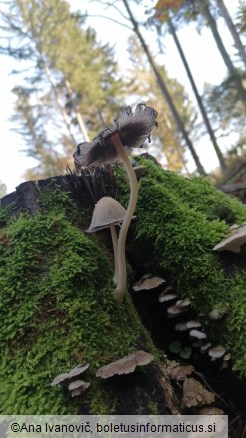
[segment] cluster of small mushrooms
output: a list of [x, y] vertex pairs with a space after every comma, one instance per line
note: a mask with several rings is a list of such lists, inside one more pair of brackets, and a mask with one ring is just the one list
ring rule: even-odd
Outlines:
[[[134, 170], [128, 155], [132, 148], [142, 147], [143, 142], [148, 138], [150, 142], [150, 136], [152, 128], [157, 125], [156, 118], [158, 114], [153, 108], [140, 103], [133, 112], [130, 106], [124, 107], [122, 110], [119, 118], [114, 119], [113, 125], [107, 128], [94, 138], [92, 142], [84, 142], [78, 145], [77, 149], [74, 155], [75, 169], [86, 167], [95, 167], [111, 163], [116, 161], [120, 161], [124, 164], [130, 183], [130, 200], [126, 211], [115, 199], [107, 197], [100, 199], [96, 205], [88, 232], [93, 232], [109, 226], [111, 232], [113, 243], [115, 262], [115, 269], [114, 280], [117, 285], [115, 292], [117, 297], [120, 301], [123, 299], [126, 289], [126, 272], [125, 245], [127, 232], [136, 207], [138, 191], [137, 178]], [[115, 229], [115, 225], [118, 225], [122, 223], [118, 239]]]
[[[134, 372], [137, 366], [144, 366], [148, 364], [153, 361], [154, 357], [153, 355], [149, 353], [142, 350], [138, 350], [116, 361], [110, 363], [104, 366], [99, 368], [96, 372], [96, 376], [101, 378], [106, 379], [110, 378], [116, 375], [122, 375], [132, 373]], [[82, 375], [88, 368], [91, 362], [86, 362], [88, 363], [78, 365], [69, 372], [60, 374], [52, 381], [51, 386], [67, 387], [72, 397], [78, 396], [82, 394], [91, 384], [82, 380], [78, 377]]]
[[[160, 293], [158, 299], [159, 303], [164, 303], [168, 305], [166, 309], [168, 318], [177, 318], [182, 315], [182, 321], [175, 323], [174, 330], [178, 332], [187, 332], [192, 343], [192, 347], [199, 349], [202, 355], [207, 352], [212, 361], [223, 358], [222, 368], [227, 368], [231, 357], [229, 353], [226, 354], [226, 350], [223, 345], [212, 346], [208, 339], [207, 335], [203, 330], [201, 322], [196, 320], [192, 320], [188, 318], [184, 320], [183, 315], [190, 310], [191, 300], [187, 297], [178, 300], [178, 296], [172, 285], [167, 285]], [[150, 274], [145, 274], [134, 284], [133, 289], [136, 292], [155, 289], [165, 283], [164, 279], [158, 276], [153, 276]], [[169, 347], [170, 351], [179, 355], [183, 359], [189, 359], [192, 349], [188, 347], [184, 348], [179, 340], [175, 340]], [[217, 320], [223, 317], [228, 310], [224, 308], [214, 308], [209, 314], [209, 318], [213, 320]]]

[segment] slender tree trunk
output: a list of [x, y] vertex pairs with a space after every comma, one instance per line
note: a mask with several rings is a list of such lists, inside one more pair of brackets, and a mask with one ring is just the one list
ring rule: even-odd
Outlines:
[[209, 6], [207, 0], [200, 0], [201, 4], [201, 12], [206, 20], [208, 25], [210, 28], [214, 37], [217, 46], [220, 52], [222, 57], [231, 77], [232, 77], [237, 89], [239, 98], [245, 105], [246, 99], [246, 91], [243, 86], [241, 79], [236, 69], [233, 64], [229, 55], [225, 48], [225, 47], [218, 31], [217, 24], [210, 11]]
[[194, 160], [198, 170], [199, 174], [205, 176], [206, 174], [205, 170], [202, 165], [191, 141], [186, 130], [178, 112], [170, 94], [153, 59], [149, 50], [139, 29], [138, 23], [135, 20], [128, 3], [128, 0], [122, 0], [127, 11], [131, 22], [133, 26], [134, 31], [138, 37], [144, 51], [153, 70], [158, 84], [170, 108], [179, 130], [182, 134], [184, 138]]
[[228, 10], [225, 5], [223, 0], [216, 0], [217, 5], [220, 13], [221, 15], [225, 21], [229, 29], [234, 40], [234, 43], [237, 50], [246, 68], [246, 52], [236, 28], [236, 27], [233, 22]]
[[77, 143], [73, 134], [71, 130], [70, 121], [67, 114], [65, 110], [61, 99], [56, 87], [56, 85], [54, 82], [49, 68], [45, 62], [44, 60], [44, 67], [46, 74], [47, 77], [50, 83], [55, 96], [58, 107], [61, 113], [65, 124], [72, 142], [75, 147], [77, 146]]
[[184, 65], [186, 72], [190, 82], [203, 118], [205, 124], [209, 135], [213, 145], [219, 161], [221, 169], [224, 170], [227, 168], [224, 158], [218, 144], [212, 128], [205, 108], [203, 104], [201, 96], [200, 96], [193, 77], [187, 61], [180, 43], [178, 38], [176, 32], [175, 28], [170, 17], [169, 18], [168, 23], [170, 31], [172, 35], [180, 56]]
[[[89, 142], [90, 140], [85, 126], [81, 113], [77, 110], [79, 109], [75, 108], [75, 112], [78, 123], [83, 136], [86, 142]], [[65, 84], [69, 94], [72, 94], [72, 88], [70, 82], [67, 80], [65, 80]]]

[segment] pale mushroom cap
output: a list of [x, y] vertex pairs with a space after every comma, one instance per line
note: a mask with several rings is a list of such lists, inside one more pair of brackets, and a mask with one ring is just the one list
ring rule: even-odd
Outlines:
[[99, 200], [95, 206], [90, 226], [87, 232], [89, 233], [94, 232], [107, 227], [111, 225], [116, 225], [120, 223], [125, 219], [126, 211], [119, 202], [114, 199], [110, 197], [104, 197]]
[[240, 252], [240, 248], [245, 242], [246, 244], [246, 225], [242, 225], [241, 227], [233, 229], [231, 234], [225, 238], [213, 248], [213, 250], [218, 251], [228, 250], [233, 252], [238, 253]]
[[68, 387], [69, 391], [73, 391], [79, 389], [82, 391], [85, 391], [90, 385], [90, 383], [89, 382], [85, 382], [82, 380], [75, 380], [69, 384]]
[[203, 332], [196, 330], [191, 330], [189, 334], [191, 334], [189, 335], [198, 339], [206, 339], [207, 337], [207, 335]]
[[66, 385], [67, 382], [68, 384], [69, 378], [69, 374], [67, 373], [63, 373], [59, 375], [52, 381], [51, 386], [60, 385], [58, 386], [62, 385]]
[[84, 365], [78, 365], [68, 373], [69, 378], [72, 378], [77, 376], [83, 373], [88, 369], [89, 365], [89, 363], [83, 366]]
[[96, 373], [96, 377], [107, 378], [111, 377], [117, 375], [128, 374], [134, 372], [136, 366], [141, 366], [149, 364], [154, 358], [153, 355], [147, 352], [141, 350], [124, 357], [121, 359], [111, 363], [98, 369]]
[[215, 358], [220, 358], [224, 355], [226, 351], [224, 347], [221, 345], [219, 345], [215, 347], [211, 349], [210, 349], [208, 353], [210, 357]]
[[158, 299], [158, 300], [161, 304], [163, 302], [167, 302], [169, 301], [177, 298], [177, 294], [167, 294], [163, 295], [161, 294]]
[[192, 328], [196, 328], [201, 327], [201, 323], [197, 321], [192, 320], [187, 322], [186, 321], [186, 325], [188, 329]]
[[156, 288], [160, 285], [166, 282], [165, 281], [163, 278], [156, 276], [150, 277], [149, 275], [147, 278], [145, 274], [133, 287], [133, 290], [136, 291], [144, 290], [148, 290]]

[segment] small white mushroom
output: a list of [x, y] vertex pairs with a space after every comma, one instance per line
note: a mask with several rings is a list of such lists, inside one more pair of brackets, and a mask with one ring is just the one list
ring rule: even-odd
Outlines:
[[190, 305], [191, 303], [190, 299], [188, 298], [184, 298], [186, 299], [178, 300], [176, 303], [176, 305], [180, 307], [185, 307]]
[[191, 320], [191, 321], [186, 322], [186, 325], [188, 329], [201, 327], [201, 323], [200, 322]]
[[230, 235], [226, 237], [212, 249], [215, 251], [222, 251], [226, 250], [231, 251], [235, 253], [239, 253], [243, 244], [246, 243], [246, 225], [245, 225], [240, 226], [240, 227], [232, 229]]
[[73, 397], [78, 396], [90, 386], [90, 384], [89, 382], [85, 382], [81, 380], [75, 380], [69, 384], [68, 388], [72, 396]]
[[67, 373], [63, 373], [61, 374], [56, 377], [55, 378], [52, 382], [51, 385], [52, 387], [57, 385], [60, 386], [66, 386], [69, 381], [69, 374]]
[[161, 304], [163, 302], [167, 302], [169, 301], [177, 298], [177, 295], [175, 294], [169, 294], [163, 295], [161, 294], [158, 299], [158, 300]]
[[73, 378], [78, 376], [82, 374], [83, 373], [87, 370], [90, 364], [88, 363], [85, 365], [78, 365], [68, 373], [69, 378]]
[[148, 365], [154, 359], [153, 355], [145, 351], [139, 350], [114, 362], [113, 362], [98, 369], [96, 373], [96, 377], [100, 377], [106, 379], [116, 375], [128, 374], [134, 372], [136, 367], [139, 366]]
[[87, 232], [90, 233], [96, 232], [105, 228], [109, 228], [110, 229], [113, 245], [115, 265], [114, 282], [117, 284], [119, 272], [118, 263], [118, 245], [117, 236], [115, 228], [115, 225], [119, 225], [125, 219], [126, 211], [120, 203], [114, 199], [110, 197], [103, 197], [96, 203], [93, 214], [90, 226]]
[[162, 278], [158, 276], [152, 276], [148, 274], [145, 274], [139, 281], [134, 284], [133, 289], [135, 291], [149, 290], [152, 289], [159, 287], [161, 284], [165, 283], [165, 280]]
[[175, 304], [167, 308], [167, 312], [169, 317], [173, 317], [178, 315], [186, 311], [188, 309], [180, 307]]
[[187, 323], [177, 323], [174, 328], [175, 328], [176, 331], [180, 331], [182, 332], [188, 330], [186, 324]]
[[207, 335], [205, 333], [194, 329], [195, 330], [191, 330], [190, 333], [189, 333], [191, 337], [194, 337], [198, 339], [206, 339], [207, 337]]
[[211, 349], [210, 349], [208, 353], [210, 357], [214, 360], [215, 360], [222, 357], [222, 355], [223, 357], [226, 351], [225, 348], [221, 345], [219, 345], [215, 347]]

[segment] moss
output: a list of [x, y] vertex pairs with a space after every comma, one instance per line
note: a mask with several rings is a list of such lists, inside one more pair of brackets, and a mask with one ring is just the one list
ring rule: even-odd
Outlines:
[[[240, 223], [246, 220], [246, 207], [235, 200], [215, 189], [206, 179], [198, 178], [187, 179], [157, 167], [152, 161], [137, 157], [138, 162], [148, 167], [148, 175], [139, 180], [139, 194], [136, 211], [137, 217], [135, 229], [135, 247], [148, 248], [145, 264], [147, 270], [156, 272], [174, 284], [181, 297], [187, 296], [191, 297], [193, 307], [200, 316], [213, 343], [223, 343], [232, 355], [234, 367], [242, 376], [246, 377], [246, 274], [239, 267], [240, 257], [245, 257], [245, 248], [240, 256], [230, 253], [216, 253], [211, 250], [229, 232], [229, 225], [232, 220]], [[215, 308], [228, 309], [226, 316], [222, 320], [213, 322], [209, 318], [209, 312]], [[125, 180], [121, 170], [118, 178], [121, 188], [121, 199], [126, 203], [127, 195]], [[221, 213], [216, 217], [211, 218], [211, 211]], [[225, 219], [220, 217], [223, 211], [227, 212]]]
[[96, 236], [86, 236], [80, 229], [81, 215], [68, 197], [57, 188], [53, 187], [39, 193], [40, 212], [34, 217], [23, 213], [18, 218], [12, 219], [8, 226], [0, 230], [0, 286], [1, 302], [0, 306], [1, 328], [0, 338], [1, 352], [0, 373], [1, 377], [0, 398], [2, 414], [69, 414], [78, 413], [82, 398], [71, 399], [66, 390], [51, 388], [50, 384], [55, 376], [70, 369], [79, 363], [92, 360], [90, 368], [86, 371], [85, 380], [90, 381], [91, 386], [83, 398], [83, 402], [89, 405], [89, 412], [100, 413], [113, 412], [117, 397], [117, 393], [109, 393], [106, 384], [95, 378], [95, 369], [111, 360], [118, 359], [139, 347], [146, 334], [138, 319], [132, 317], [135, 311], [129, 297], [123, 305], [114, 299], [113, 292], [113, 266], [111, 254], [99, 243]]

